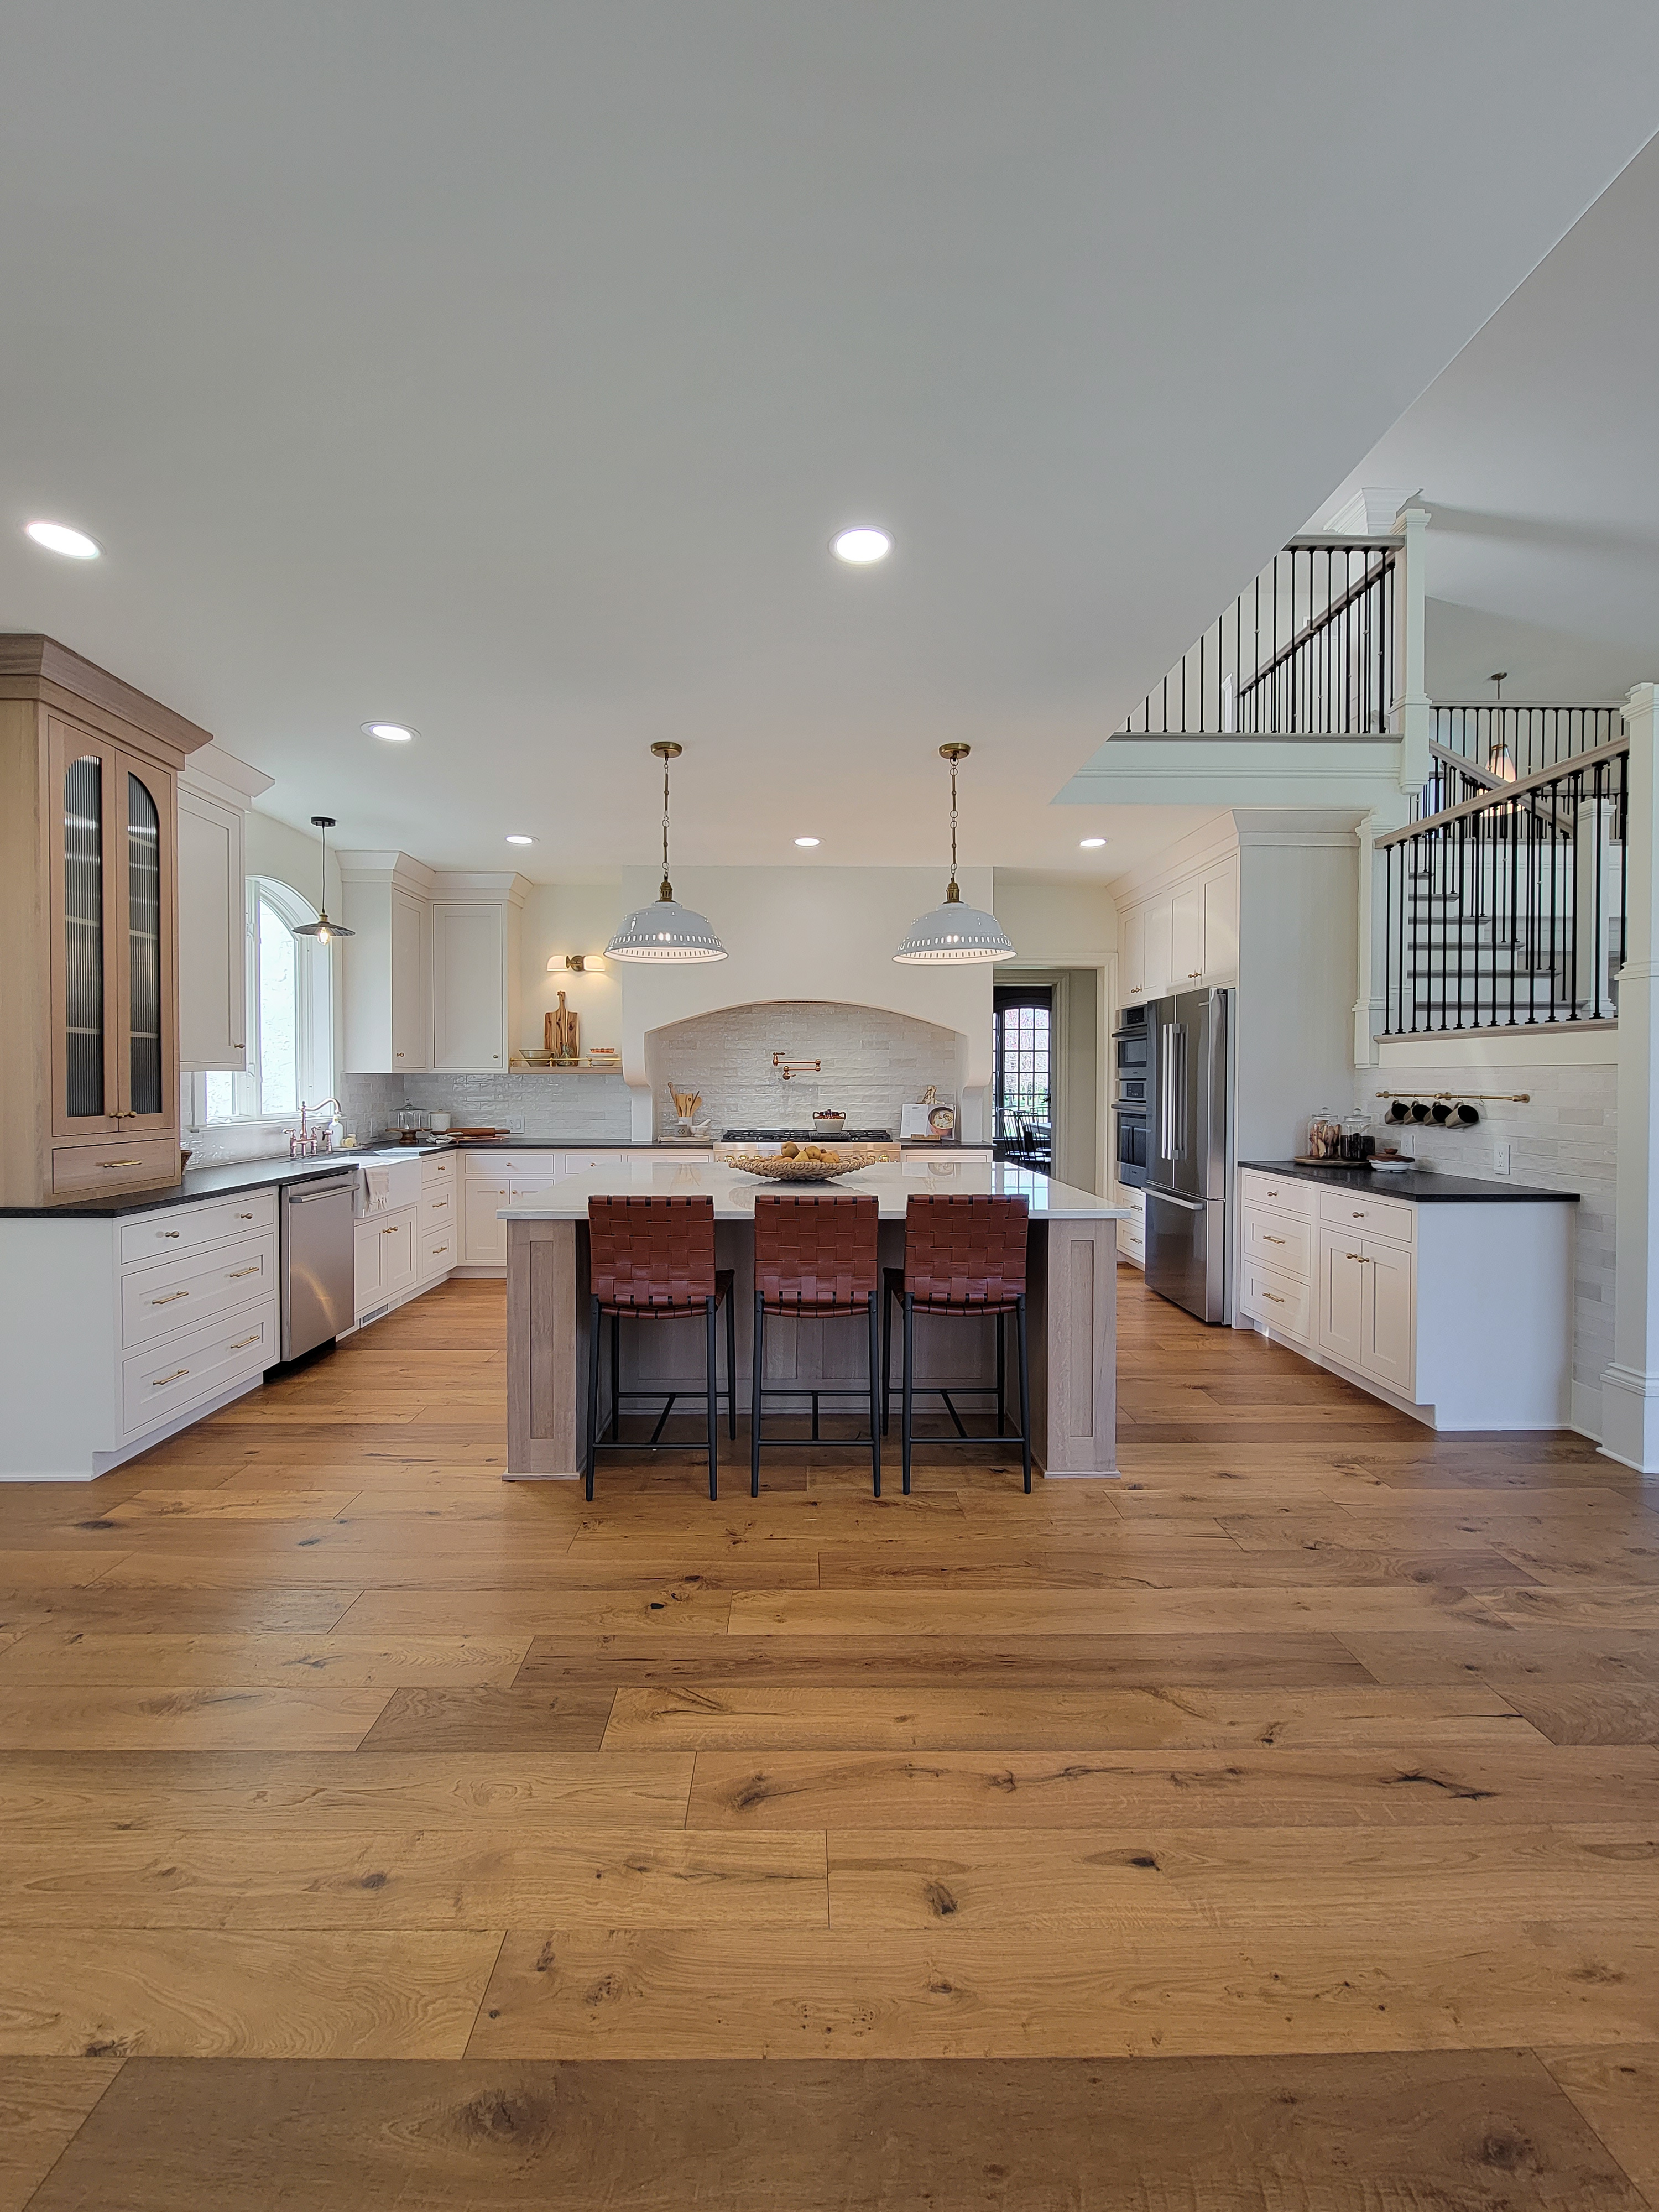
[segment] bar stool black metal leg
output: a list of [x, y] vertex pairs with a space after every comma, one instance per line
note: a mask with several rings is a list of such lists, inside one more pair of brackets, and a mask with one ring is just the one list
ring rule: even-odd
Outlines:
[[610, 1434], [614, 1438], [620, 1440], [621, 1396], [620, 1387], [620, 1312], [611, 1315], [611, 1385]]
[[752, 1356], [751, 1398], [751, 1497], [758, 1497], [762, 1437], [765, 1314], [763, 1295], [756, 1293]]
[[1029, 1495], [1032, 1487], [1032, 1463], [1026, 1302], [1023, 1293], [1016, 1299], [1016, 1319], [1020, 1420], [1023, 1444], [1024, 1486]]
[[883, 1310], [882, 1325], [882, 1397], [881, 1425], [883, 1435], [889, 1434], [890, 1426], [892, 1307], [892, 1299], [884, 1285], [880, 1293]]
[[913, 1428], [914, 1322], [914, 1297], [908, 1291], [903, 1297], [903, 1353], [902, 1414], [902, 1494], [909, 1495], [911, 1491]]
[[728, 1424], [730, 1437], [734, 1441], [737, 1436], [736, 1402], [736, 1350], [735, 1296], [726, 1297], [726, 1339]]
[[599, 1366], [601, 1339], [602, 1320], [599, 1300], [596, 1297], [592, 1300], [589, 1338], [587, 1425], [585, 1460], [585, 1490], [586, 1500], [593, 1498], [595, 1462], [599, 1413]]
[[1000, 1438], [1006, 1430], [1006, 1316], [1000, 1312], [994, 1318], [995, 1335], [996, 1365], [996, 1430]]
[[879, 1499], [881, 1493], [881, 1411], [878, 1401], [880, 1373], [878, 1363], [878, 1291], [872, 1290], [869, 1304], [870, 1407], [873, 1495]]
[[715, 1300], [712, 1296], [706, 1300], [706, 1394], [709, 1494], [711, 1500], [718, 1498], [718, 1425], [717, 1318]]

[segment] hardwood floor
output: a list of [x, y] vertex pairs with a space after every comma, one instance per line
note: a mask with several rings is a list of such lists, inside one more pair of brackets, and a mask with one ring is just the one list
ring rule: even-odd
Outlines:
[[741, 1438], [717, 1504], [695, 1455], [606, 1466], [591, 1506], [574, 1485], [505, 1484], [501, 1289], [452, 1284], [93, 1486], [0, 1487], [0, 2212], [283, 2212], [478, 2208], [1054, 2212], [1106, 2206], [1565, 2209], [1659, 2207], [1659, 1528], [1644, 1486], [1573, 1436], [1440, 1438], [1286, 1353], [1191, 1322], [1121, 1269], [1121, 1480], [1020, 1485], [989, 1451], [920, 1457], [914, 1497], [872, 1500], [857, 1453], [770, 1453], [754, 1501]]

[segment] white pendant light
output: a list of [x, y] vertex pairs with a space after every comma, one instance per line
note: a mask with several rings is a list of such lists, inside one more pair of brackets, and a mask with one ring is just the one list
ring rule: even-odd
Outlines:
[[950, 764], [951, 786], [951, 867], [944, 903], [914, 921], [893, 956], [896, 962], [909, 964], [944, 964], [1000, 962], [1016, 957], [1016, 950], [993, 915], [963, 903], [957, 881], [957, 765], [971, 750], [967, 744], [951, 744], [940, 746], [939, 753]]
[[335, 939], [352, 938], [356, 933], [345, 926], [330, 921], [325, 907], [325, 865], [326, 830], [336, 825], [336, 817], [311, 817], [313, 825], [318, 827], [321, 835], [319, 919], [314, 923], [295, 927], [291, 933], [296, 938], [314, 939], [325, 945]]
[[657, 902], [628, 915], [605, 950], [608, 958], [641, 963], [677, 963], [718, 961], [729, 956], [705, 917], [676, 902], [669, 877], [669, 763], [683, 752], [680, 744], [659, 740], [649, 750], [664, 763], [663, 877]]

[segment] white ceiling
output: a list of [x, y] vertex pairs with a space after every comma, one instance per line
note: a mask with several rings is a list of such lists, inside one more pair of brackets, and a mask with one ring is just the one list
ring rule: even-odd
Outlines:
[[1589, 702], [1621, 698], [1635, 683], [1659, 678], [1659, 286], [1655, 283], [1659, 223], [1659, 142], [1643, 152], [1319, 511], [1322, 518], [1364, 483], [1420, 488], [1431, 514], [1427, 674], [1431, 692], [1441, 698], [1491, 698], [1491, 672], [1506, 670], [1505, 697]]
[[[650, 739], [682, 739], [676, 850], [689, 862], [774, 862], [815, 831], [821, 863], [911, 862], [940, 849], [943, 739], [971, 739], [963, 829], [967, 860], [1120, 873], [1147, 828], [1047, 804], [1137, 697], [1440, 370], [1645, 141], [1659, 117], [1659, 13], [1644, 0], [1392, 0], [1379, 11], [1300, 0], [1139, 4], [633, 0], [627, 7], [449, 0], [12, 0], [0, 79], [0, 627], [46, 629], [169, 702], [278, 780], [264, 805], [291, 821], [334, 812], [345, 844], [400, 843], [437, 866], [565, 869], [649, 860], [656, 817]], [[108, 553], [86, 568], [52, 561], [19, 535], [41, 513], [91, 530]], [[884, 522], [899, 544], [883, 569], [846, 571], [824, 550], [836, 526]], [[394, 751], [357, 733], [373, 716], [416, 723], [421, 744]], [[1114, 844], [1082, 856], [1076, 838], [1101, 825]]]

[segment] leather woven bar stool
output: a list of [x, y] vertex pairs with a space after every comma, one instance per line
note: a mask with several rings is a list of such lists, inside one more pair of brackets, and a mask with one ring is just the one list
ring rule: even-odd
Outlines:
[[[709, 1497], [718, 1496], [718, 1398], [716, 1311], [722, 1302], [726, 1310], [727, 1396], [730, 1433], [735, 1437], [735, 1328], [732, 1271], [715, 1268], [714, 1200], [708, 1195], [591, 1197], [588, 1203], [591, 1303], [586, 1444], [584, 1465], [586, 1498], [592, 1498], [597, 1452], [684, 1448], [661, 1443], [662, 1433], [678, 1395], [700, 1395], [706, 1399]], [[688, 1318], [701, 1314], [707, 1319], [706, 1388], [700, 1392], [622, 1391], [620, 1385], [620, 1320], [626, 1315], [642, 1321]], [[623, 1443], [617, 1433], [626, 1400], [659, 1397], [666, 1401], [647, 1444]], [[599, 1394], [601, 1316], [612, 1316], [611, 1352], [611, 1407], [609, 1437], [599, 1433]]]
[[812, 1446], [830, 1443], [820, 1436], [819, 1398], [868, 1396], [873, 1494], [881, 1495], [880, 1431], [878, 1357], [879, 1205], [874, 1197], [852, 1194], [757, 1194], [755, 1202], [755, 1312], [751, 1396], [751, 1496], [758, 1495], [764, 1397], [809, 1395], [795, 1385], [768, 1386], [764, 1382], [765, 1317], [769, 1313], [797, 1319], [869, 1316], [869, 1385], [811, 1387]]
[[[942, 1398], [954, 1425], [956, 1439], [929, 1437], [925, 1442], [962, 1441], [976, 1444], [1021, 1442], [1024, 1489], [1029, 1494], [1032, 1483], [1026, 1290], [1029, 1202], [1018, 1195], [912, 1196], [907, 1203], [905, 1267], [884, 1270], [883, 1372], [884, 1426], [889, 1419], [891, 1396], [891, 1314], [894, 1301], [902, 1311], [902, 1449], [903, 1492], [910, 1493], [915, 1397], [914, 1321], [916, 1311], [965, 1317], [997, 1317], [997, 1378], [995, 1383], [924, 1389]], [[994, 1395], [997, 1431], [990, 1437], [970, 1437], [953, 1401], [957, 1397]], [[1010, 1314], [1015, 1322], [1020, 1422], [1018, 1432], [1006, 1432], [1005, 1328]]]

